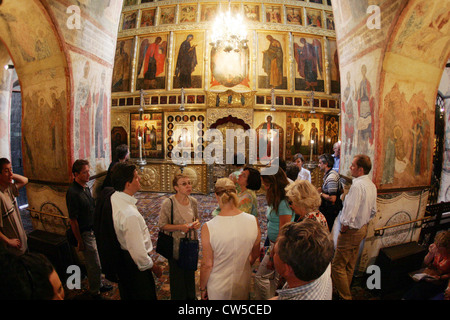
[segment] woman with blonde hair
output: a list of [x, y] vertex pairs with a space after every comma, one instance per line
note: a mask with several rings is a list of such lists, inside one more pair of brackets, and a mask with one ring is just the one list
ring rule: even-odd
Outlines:
[[325, 217], [318, 209], [321, 203], [321, 199], [320, 195], [315, 187], [307, 180], [296, 180], [295, 182], [289, 185], [285, 189], [288, 200], [289, 206], [294, 210], [296, 217], [295, 219], [297, 223], [306, 219], [312, 219], [318, 222], [328, 229], [328, 225]]
[[255, 262], [259, 255], [261, 234], [257, 218], [238, 209], [239, 199], [236, 193], [236, 187], [234, 182], [228, 178], [220, 178], [215, 185], [215, 195], [220, 207], [220, 213], [202, 226], [201, 232], [202, 252], [202, 259], [200, 273], [200, 290], [202, 300], [240, 300], [249, 299], [251, 275], [251, 265]]
[[158, 225], [160, 229], [171, 233], [174, 239], [173, 253], [174, 257], [168, 261], [169, 265], [169, 274], [171, 297], [172, 300], [196, 300], [195, 281], [195, 270], [185, 270], [178, 265], [179, 249], [180, 239], [187, 236], [191, 239], [198, 239], [197, 229], [201, 228], [198, 218], [198, 207], [197, 200], [190, 195], [192, 191], [192, 185], [188, 176], [179, 174], [174, 177], [172, 183], [176, 194], [171, 196], [162, 202]]

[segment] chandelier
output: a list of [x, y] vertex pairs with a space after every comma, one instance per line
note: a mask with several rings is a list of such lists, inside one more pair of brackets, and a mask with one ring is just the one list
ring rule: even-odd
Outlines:
[[211, 39], [213, 41], [209, 44], [213, 46], [213, 48], [217, 50], [221, 49], [225, 52], [233, 51], [238, 52], [242, 49], [247, 48], [247, 31], [241, 14], [237, 14], [236, 16], [232, 16], [231, 11], [231, 4], [229, 0], [228, 5], [228, 10], [225, 14], [221, 14], [217, 16], [213, 24]]

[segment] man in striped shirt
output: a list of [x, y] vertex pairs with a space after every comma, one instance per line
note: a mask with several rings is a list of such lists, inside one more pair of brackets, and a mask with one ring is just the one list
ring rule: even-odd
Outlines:
[[340, 198], [342, 191], [339, 180], [340, 178], [339, 173], [332, 169], [334, 164], [334, 159], [331, 154], [324, 154], [319, 157], [319, 169], [324, 172], [323, 183], [322, 187], [318, 188], [322, 201], [319, 210], [325, 217], [327, 219], [327, 223], [331, 232], [335, 220], [339, 212], [342, 207], [342, 202]]

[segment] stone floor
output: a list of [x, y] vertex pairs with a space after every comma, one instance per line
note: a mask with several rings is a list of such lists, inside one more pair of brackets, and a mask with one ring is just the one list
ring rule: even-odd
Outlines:
[[[164, 193], [152, 193], [142, 192], [136, 194], [138, 208], [148, 225], [154, 246], [156, 243], [158, 232], [157, 224], [161, 203], [169, 195]], [[163, 274], [160, 280], [155, 278], [158, 300], [170, 300], [170, 296], [169, 277], [167, 260], [155, 252], [151, 256], [163, 269]], [[211, 212], [216, 208], [217, 203], [213, 194], [208, 195], [192, 195], [198, 200], [200, 221], [202, 224], [211, 219]], [[378, 296], [365, 289], [364, 281], [353, 281], [355, 282], [352, 288], [355, 300], [379, 300]], [[261, 244], [262, 246], [267, 234], [267, 221], [265, 215], [266, 201], [263, 195], [258, 195], [259, 209], [259, 219], [262, 236]], [[82, 280], [82, 288], [79, 290], [70, 290], [65, 287], [66, 296], [66, 300], [90, 299], [87, 293], [87, 279]], [[104, 281], [113, 285], [113, 290], [102, 294], [102, 298], [113, 300], [119, 300], [120, 298], [118, 287], [115, 283], [111, 283], [107, 280]], [[29, 215], [27, 219], [27, 214], [23, 214], [24, 225], [28, 232], [32, 230]], [[199, 270], [197, 270], [196, 275], [197, 289], [199, 278]], [[254, 270], [258, 269], [259, 261], [254, 264]]]

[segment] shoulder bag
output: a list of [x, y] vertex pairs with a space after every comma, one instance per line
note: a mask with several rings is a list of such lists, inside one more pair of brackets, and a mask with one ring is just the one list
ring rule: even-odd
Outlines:
[[[156, 247], [156, 252], [163, 256], [164, 257], [169, 260], [173, 258], [173, 242], [174, 240], [172, 236], [172, 232], [168, 233], [167, 235], [164, 231], [160, 230], [158, 234], [158, 237]], [[171, 202], [171, 217], [170, 224], [172, 224], [173, 220], [173, 203], [172, 199], [169, 198]]]
[[185, 237], [180, 239], [179, 252], [178, 266], [183, 269], [188, 270], [197, 270], [198, 261], [199, 247], [199, 240], [197, 239], [192, 240], [188, 237], [187, 233]]
[[[197, 270], [198, 265], [199, 245], [199, 240], [197, 239], [192, 240], [188, 236], [187, 232], [185, 238], [180, 239], [179, 249], [179, 253], [178, 266], [183, 269], [188, 270], [193, 270], [193, 271]], [[189, 232], [189, 233], [193, 230], [190, 230]], [[197, 216], [194, 217], [197, 218]]]

